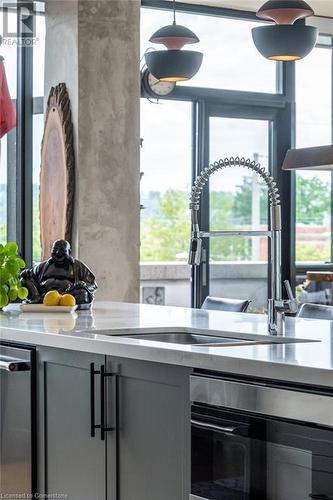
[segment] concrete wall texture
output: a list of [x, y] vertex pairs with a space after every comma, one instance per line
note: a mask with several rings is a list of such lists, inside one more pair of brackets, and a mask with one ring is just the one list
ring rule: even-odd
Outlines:
[[49, 93], [50, 86], [63, 81], [67, 84], [71, 99], [76, 142], [76, 191], [75, 200], [76, 208], [73, 247], [77, 256], [93, 269], [99, 284], [98, 299], [139, 301], [139, 107], [140, 95], [139, 58], [140, 0], [54, 0], [46, 3], [46, 54], [45, 95]]

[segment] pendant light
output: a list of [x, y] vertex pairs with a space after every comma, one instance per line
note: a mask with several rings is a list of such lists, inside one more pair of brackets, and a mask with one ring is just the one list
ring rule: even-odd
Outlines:
[[161, 28], [152, 35], [149, 41], [153, 43], [162, 44], [166, 46], [167, 50], [159, 50], [146, 52], [145, 58], [148, 69], [153, 76], [161, 81], [173, 82], [189, 80], [197, 73], [202, 63], [203, 54], [195, 51], [181, 50], [185, 44], [191, 44], [199, 42], [199, 38], [189, 29], [181, 25], [177, 25], [175, 17], [176, 11], [175, 0], [173, 0], [173, 24]]
[[293, 149], [288, 150], [282, 166], [282, 170], [308, 170], [333, 171], [333, 145], [326, 145], [322, 146], [312, 147], [307, 148]]
[[314, 47], [316, 43], [318, 35], [318, 28], [298, 23], [295, 22], [315, 14], [312, 9], [305, 1], [299, 0], [269, 0], [257, 11], [257, 16], [261, 18], [274, 21], [277, 24], [252, 28], [252, 34], [253, 40], [257, 49], [262, 55], [268, 59], [278, 61], [295, 61], [303, 58], [309, 54]]

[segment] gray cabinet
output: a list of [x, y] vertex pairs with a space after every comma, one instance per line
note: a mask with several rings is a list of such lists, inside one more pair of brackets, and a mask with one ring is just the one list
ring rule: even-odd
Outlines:
[[118, 430], [108, 432], [108, 458], [107, 477], [111, 477], [110, 482], [114, 482], [113, 453], [113, 447], [117, 446], [117, 481], [118, 496], [107, 500], [188, 500], [190, 491], [190, 427], [189, 372], [187, 368], [126, 359], [107, 358], [107, 372], [118, 374], [118, 381], [112, 376], [108, 381], [108, 415], [112, 418], [108, 422], [109, 427], [118, 426]]
[[[39, 416], [38, 420], [39, 492], [50, 494], [66, 494], [70, 500], [184, 500], [189, 498], [190, 480], [190, 427], [189, 370], [185, 368], [120, 358], [54, 349], [42, 349], [38, 350], [38, 400]], [[91, 366], [93, 362], [96, 371], [93, 386], [91, 382]], [[94, 438], [91, 431], [93, 420], [97, 426]]]
[[[38, 477], [38, 491], [47, 494], [65, 494], [69, 500], [105, 500], [106, 494], [105, 461], [105, 442], [96, 434], [95, 438], [91, 438], [90, 363], [94, 363], [98, 366], [104, 363], [105, 357], [101, 356], [54, 349], [38, 349], [38, 407], [39, 411], [38, 426], [38, 454], [39, 458]], [[99, 393], [99, 380], [96, 376], [96, 401]], [[96, 421], [100, 418], [98, 403], [96, 409]]]

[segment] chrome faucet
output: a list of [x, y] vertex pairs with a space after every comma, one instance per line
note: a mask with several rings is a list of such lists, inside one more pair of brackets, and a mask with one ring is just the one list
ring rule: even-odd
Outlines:
[[[282, 299], [281, 260], [281, 212], [280, 197], [278, 189], [274, 180], [265, 169], [260, 164], [248, 159], [236, 157], [237, 158], [230, 157], [215, 162], [204, 169], [197, 177], [192, 188], [190, 200], [191, 219], [192, 229], [188, 263], [193, 266], [200, 266], [202, 255], [202, 238], [237, 236], [243, 236], [260, 237], [265, 236], [269, 238], [270, 246], [270, 262], [271, 278], [270, 297], [268, 301], [268, 330], [271, 335], [284, 335], [285, 329], [285, 313], [296, 313], [298, 306], [297, 301], [293, 296], [292, 290], [289, 281], [284, 281], [288, 297], [288, 300]], [[205, 185], [212, 174], [224, 168], [237, 166], [246, 168], [258, 174], [264, 181], [268, 187], [268, 191], [270, 207], [270, 226], [268, 231], [201, 231], [199, 226], [198, 213], [200, 208], [201, 194]]]

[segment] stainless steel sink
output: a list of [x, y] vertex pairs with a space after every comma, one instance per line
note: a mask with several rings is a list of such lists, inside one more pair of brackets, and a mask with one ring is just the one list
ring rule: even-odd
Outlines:
[[205, 335], [186, 333], [152, 333], [150, 334], [139, 334], [125, 335], [126, 338], [130, 338], [144, 340], [157, 341], [167, 343], [172, 343], [184, 345], [224, 345], [224, 346], [228, 345], [251, 344], [255, 341], [251, 340], [245, 340]]
[[200, 346], [210, 346], [214, 347], [248, 345], [281, 344], [308, 342], [315, 342], [315, 340], [289, 338], [287, 337], [266, 337], [262, 338], [257, 335], [251, 336], [251, 334], [236, 334], [237, 336], [241, 336], [241, 338], [236, 338], [227, 335], [214, 335], [179, 332], [169, 333], [163, 332], [159, 333], [154, 332], [150, 333], [136, 333], [121, 335], [121, 337], [134, 339], [183, 345]]

